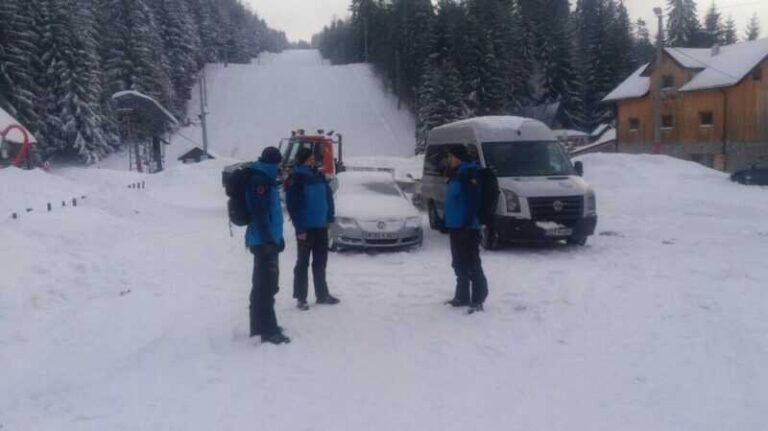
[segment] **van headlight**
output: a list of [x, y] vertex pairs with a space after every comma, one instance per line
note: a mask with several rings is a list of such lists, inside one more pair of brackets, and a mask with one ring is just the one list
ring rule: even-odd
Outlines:
[[520, 201], [518, 196], [515, 192], [506, 189], [502, 189], [503, 194], [506, 202], [506, 206], [507, 212], [512, 213], [520, 212], [521, 207], [520, 206]]
[[354, 219], [345, 217], [336, 217], [335, 222], [339, 227], [347, 229], [351, 228], [355, 228], [357, 227], [357, 223]]
[[417, 228], [421, 227], [421, 218], [419, 217], [410, 217], [406, 219], [405, 227], [408, 228]]
[[585, 202], [585, 215], [589, 216], [596, 215], [596, 196], [594, 192], [590, 192], [586, 195]]

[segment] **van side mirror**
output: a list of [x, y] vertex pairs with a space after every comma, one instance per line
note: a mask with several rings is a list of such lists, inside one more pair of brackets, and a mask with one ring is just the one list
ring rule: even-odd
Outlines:
[[576, 161], [574, 165], [577, 175], [582, 176], [583, 176], [584, 171], [583, 167], [583, 163], [580, 161]]

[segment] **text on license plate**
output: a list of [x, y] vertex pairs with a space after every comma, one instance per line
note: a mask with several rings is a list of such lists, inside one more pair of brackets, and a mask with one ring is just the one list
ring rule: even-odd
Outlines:
[[545, 231], [545, 235], [551, 237], [559, 237], [568, 236], [572, 235], [573, 231], [571, 228], [559, 227], [558, 228], [554, 228], [548, 229]]
[[375, 232], [365, 232], [364, 235], [366, 239], [397, 239], [399, 234], [395, 233]]

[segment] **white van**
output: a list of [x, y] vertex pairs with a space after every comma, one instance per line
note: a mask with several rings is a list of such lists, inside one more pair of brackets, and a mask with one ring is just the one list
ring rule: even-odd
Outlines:
[[491, 250], [503, 242], [538, 242], [564, 240], [571, 244], [585, 245], [588, 237], [594, 233], [597, 221], [595, 192], [582, 177], [583, 169], [581, 162], [572, 163], [554, 134], [545, 124], [533, 119], [509, 116], [473, 118], [452, 123], [430, 130], [427, 141], [421, 190], [421, 198], [428, 210], [431, 229], [443, 230], [444, 202], [448, 177], [446, 162], [448, 149], [456, 145], [465, 145], [470, 153], [482, 166], [492, 169], [498, 178], [501, 193], [493, 226], [482, 226], [482, 246]]

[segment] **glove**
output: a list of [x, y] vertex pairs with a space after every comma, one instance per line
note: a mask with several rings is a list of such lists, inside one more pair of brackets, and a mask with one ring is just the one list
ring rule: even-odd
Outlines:
[[273, 242], [271, 242], [263, 245], [262, 246], [262, 253], [267, 256], [270, 256], [279, 254], [281, 250], [279, 246]]
[[305, 232], [297, 232], [296, 235], [297, 240], [302, 241], [306, 241], [307, 237], [307, 233]]

